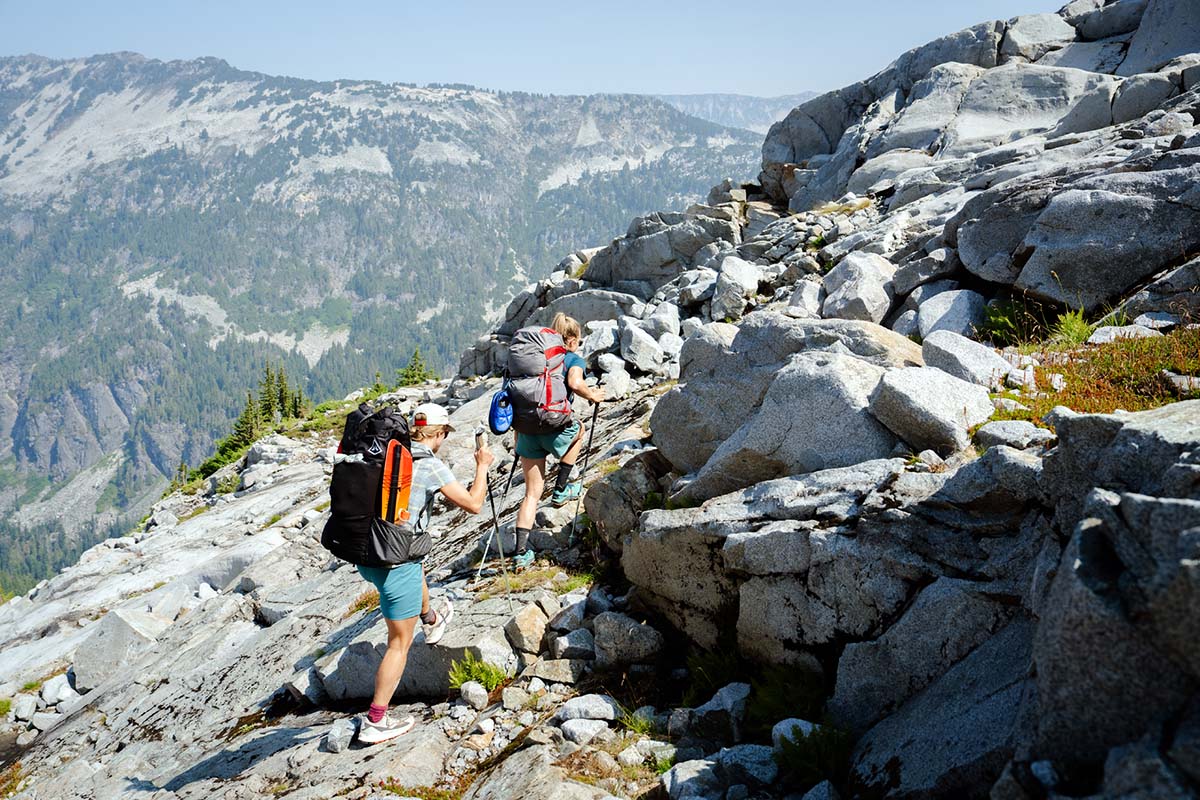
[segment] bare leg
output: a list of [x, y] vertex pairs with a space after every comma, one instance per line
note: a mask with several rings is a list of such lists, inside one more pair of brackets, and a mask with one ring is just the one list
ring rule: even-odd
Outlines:
[[544, 486], [545, 458], [537, 459], [530, 459], [521, 457], [520, 462], [525, 484], [525, 494], [518, 511], [516, 523], [517, 528], [531, 529], [534, 523], [538, 506]]
[[560, 464], [569, 466], [573, 466], [576, 462], [582, 449], [584, 441], [584, 426], [579, 422], [577, 435], [569, 447], [560, 460]]
[[378, 706], [388, 706], [405, 669], [408, 651], [413, 640], [417, 618], [413, 617], [402, 620], [386, 620], [388, 635], [387, 649], [375, 676], [375, 688], [372, 703]]
[[430, 608], [429, 590], [424, 572], [422, 571], [422, 598], [421, 615], [423, 616], [429, 612]]

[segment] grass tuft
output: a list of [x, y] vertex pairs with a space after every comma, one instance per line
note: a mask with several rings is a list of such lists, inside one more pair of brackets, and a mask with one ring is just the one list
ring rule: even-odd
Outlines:
[[1051, 331], [1050, 342], [1058, 345], [1079, 346], [1085, 343], [1095, 330], [1095, 326], [1088, 322], [1081, 311], [1073, 310], [1059, 315]]
[[737, 680], [742, 671], [736, 653], [726, 650], [712, 652], [704, 651], [695, 651], [687, 656], [687, 665], [689, 676], [689, 684], [683, 696], [683, 705], [693, 707], [709, 700], [716, 691]]
[[776, 722], [786, 718], [819, 719], [823, 713], [825, 704], [825, 688], [823, 676], [819, 673], [803, 667], [775, 665], [764, 668], [759, 676], [751, 679], [752, 690], [746, 706], [746, 728], [753, 735], [757, 734], [764, 739], [769, 739], [771, 729]]
[[490, 692], [508, 680], [508, 676], [502, 668], [476, 658], [472, 652], [466, 651], [463, 661], [452, 661], [448, 675], [450, 688], [459, 688], [464, 682], [475, 681], [481, 684]]
[[618, 725], [631, 733], [639, 735], [650, 735], [653, 731], [653, 720], [636, 714], [631, 710], [621, 707], [621, 712], [617, 719]]
[[399, 783], [394, 779], [387, 779], [379, 784], [379, 790], [407, 798], [417, 798], [421, 800], [459, 800], [463, 795], [463, 790], [456, 788], [449, 789], [430, 787], [407, 787]]
[[847, 776], [853, 740], [848, 732], [827, 724], [816, 726], [808, 736], [798, 732], [793, 736], [782, 737], [780, 749], [775, 753], [775, 759], [780, 769], [780, 776], [783, 782], [797, 791], [804, 792], [826, 779], [840, 786]]
[[347, 618], [360, 612], [373, 610], [379, 606], [379, 592], [375, 589], [370, 589], [365, 591], [357, 597], [353, 603], [349, 606], [344, 618]]

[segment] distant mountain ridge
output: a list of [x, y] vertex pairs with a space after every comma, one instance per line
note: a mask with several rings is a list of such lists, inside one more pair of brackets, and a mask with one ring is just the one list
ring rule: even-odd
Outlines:
[[744, 129], [765, 135], [773, 123], [782, 119], [795, 107], [816, 96], [816, 91], [772, 97], [760, 97], [738, 94], [709, 93], [655, 96], [684, 113], [725, 126]]
[[166, 62], [119, 53], [63, 61], [34, 56], [0, 58], [0, 340], [0, 506], [24, 525], [60, 519], [70, 530], [93, 518], [108, 523], [154, 498], [181, 461], [196, 465], [226, 429], [265, 361], [281, 363], [318, 400], [393, 374], [419, 345], [435, 365], [448, 365], [531, 274], [548, 273], [563, 251], [605, 243], [623, 231], [629, 216], [696, 199], [723, 176], [747, 179], [757, 170], [759, 137], [689, 116], [654, 98], [633, 95], [559, 96], [363, 81], [318, 82], [246, 72], [215, 58]]

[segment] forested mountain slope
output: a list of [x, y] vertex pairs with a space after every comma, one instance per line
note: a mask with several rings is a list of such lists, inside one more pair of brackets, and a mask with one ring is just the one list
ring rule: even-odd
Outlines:
[[[0, 416], [0, 510], [18, 508], [21, 525], [62, 519], [70, 532], [99, 512], [102, 527], [157, 493], [181, 460], [195, 465], [224, 432], [265, 361], [281, 364], [317, 399], [340, 394], [401, 366], [418, 344], [436, 365], [447, 365], [530, 274], [545, 274], [564, 250], [603, 244], [622, 231], [630, 215], [691, 198], [725, 175], [749, 177], [754, 167], [757, 137], [686, 116], [656, 99], [637, 96], [561, 97], [368, 82], [312, 82], [239, 71], [217, 59], [165, 63], [122, 52], [65, 62], [31, 56], [0, 59]], [[74, 478], [69, 493], [51, 494]]]

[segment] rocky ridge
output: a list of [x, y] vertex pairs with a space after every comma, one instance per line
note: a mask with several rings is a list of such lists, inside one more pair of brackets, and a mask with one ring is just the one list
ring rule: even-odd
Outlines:
[[[1063, 391], [1050, 362], [980, 341], [982, 316], [1043, 252], [1070, 259], [1087, 297], [1041, 299], [1089, 309], [1088, 296], [1122, 305], [1137, 324], [1100, 328], [1098, 338], [1184, 328], [1195, 311], [1197, 247], [1185, 239], [1200, 217], [1187, 192], [1200, 142], [1194, 10], [1184, 3], [1077, 0], [1059, 12], [982, 25], [906, 54], [878, 77], [801, 106], [767, 136], [761, 186], [717, 185], [703, 204], [638, 219], [608, 247], [579, 251], [509, 304], [503, 324], [466, 352], [449, 396], [465, 429], [480, 416], [503, 360], [511, 332], [565, 310], [586, 325], [585, 355], [617, 402], [603, 409], [586, 508], [598, 545], [620, 562], [620, 578], [587, 593], [554, 591], [556, 569], [512, 601], [472, 582], [485, 524], [448, 515], [435, 590], [455, 602], [461, 624], [436, 648], [416, 646], [406, 692], [444, 694], [447, 659], [470, 650], [517, 677], [496, 696], [465, 684], [453, 703], [412, 706], [424, 721], [417, 735], [385, 750], [342, 749], [352, 733], [329, 710], [366, 693], [383, 634], [368, 612], [341, 618], [359, 583], [313, 545], [314, 524], [278, 533], [289, 541], [237, 572], [206, 601], [227, 625], [202, 627], [194, 610], [144, 640], [137, 682], [113, 680], [74, 700], [58, 680], [41, 702], [62, 710], [26, 752], [30, 796], [58, 797], [46, 777], [63, 772], [92, 789], [164, 796], [371, 796], [386, 776], [426, 785], [469, 774], [464, 797], [637, 797], [645, 785], [616, 775], [674, 758], [658, 785], [670, 798], [784, 797], [788, 744], [821, 728], [844, 730], [852, 742], [845, 771], [792, 797], [1195, 797], [1200, 785], [1195, 533], [1200, 527], [1200, 400], [1135, 413], [1081, 414], [1059, 407], [1038, 425], [990, 419], [995, 408]], [[826, 687], [825, 720], [781, 714], [766, 741], [745, 726], [756, 688], [738, 679], [692, 705], [631, 711], [653, 735], [617, 732], [613, 668], [648, 686], [661, 678], [698, 683], [698, 672], [673, 673], [675, 642], [789, 669]], [[12, 690], [55, 658], [71, 665], [65, 688], [78, 691], [88, 651], [52, 602], [86, 571], [66, 570], [2, 619], [29, 618], [58, 649], [11, 672]], [[163, 519], [162, 541], [186, 541], [195, 521], [283, 490], [249, 470], [253, 484], [194, 520]], [[580, 557], [567, 515], [542, 518], [538, 545], [566, 565]], [[1117, 122], [1115, 98], [1162, 77], [1172, 86], [1138, 114]], [[1143, 275], [1131, 279], [1100, 256], [1134, 243]], [[323, 478], [314, 471], [305, 500], [279, 496], [282, 508], [316, 511]], [[241, 532], [215, 515], [202, 535], [254, 540], [273, 531]], [[151, 600], [126, 597], [125, 626]], [[986, 104], [1005, 86], [1012, 115]], [[934, 138], [907, 138], [928, 113]], [[451, 461], [469, 456], [466, 432], [450, 450]], [[1092, 202], [1092, 217], [1052, 202]]]

